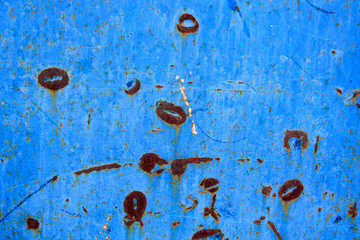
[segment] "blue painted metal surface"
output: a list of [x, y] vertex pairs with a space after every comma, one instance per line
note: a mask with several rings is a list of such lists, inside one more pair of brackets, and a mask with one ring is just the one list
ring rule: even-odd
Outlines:
[[[358, 239], [359, 217], [355, 216], [360, 195], [359, 160], [359, 128], [360, 112], [359, 49], [360, 9], [358, 1], [225, 1], [106, 1], [2, 1], [0, 6], [1, 82], [0, 171], [1, 175], [0, 224], [1, 239], [195, 239], [201, 229], [214, 229], [211, 239]], [[69, 85], [56, 91], [51, 91], [38, 84], [41, 71], [54, 67], [65, 70], [69, 78]], [[180, 127], [165, 123], [156, 113], [159, 101], [167, 101], [183, 108], [189, 116]], [[125, 199], [132, 191], [141, 191], [146, 197], [146, 209], [140, 221], [123, 208]], [[146, 153], [155, 153], [169, 163], [155, 168], [166, 170], [150, 174], [140, 168], [140, 158]], [[279, 188], [290, 179], [299, 179], [304, 189], [296, 199], [287, 202]], [[208, 157], [213, 159], [199, 164], [190, 163], [183, 174], [175, 175], [175, 159]], [[200, 27], [194, 33], [180, 33], [176, 26], [189, 27], [195, 24], [190, 19], [179, 24], [179, 17], [185, 13], [193, 14]], [[204, 178], [218, 179], [219, 190], [199, 186]], [[124, 92], [135, 84], [135, 78], [141, 82], [141, 90], [131, 96]], [[140, 210], [140, 200], [129, 199], [137, 205]], [[57, 79], [45, 78], [44, 82], [51, 82]], [[123, 220], [135, 222], [126, 226]], [[217, 201], [211, 206], [214, 195]]]

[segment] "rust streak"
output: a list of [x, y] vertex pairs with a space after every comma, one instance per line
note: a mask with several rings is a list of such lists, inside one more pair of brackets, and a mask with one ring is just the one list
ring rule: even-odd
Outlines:
[[275, 223], [273, 223], [269, 221], [267, 222], [270, 227], [272, 230], [276, 235], [279, 240], [283, 240], [283, 239], [280, 234], [277, 230], [274, 224]]
[[121, 165], [117, 163], [113, 163], [111, 164], [107, 164], [100, 166], [90, 168], [75, 172], [74, 174], [79, 175], [83, 174], [83, 173], [87, 174], [92, 172], [95, 171], [100, 171], [105, 170], [116, 169], [121, 167]]
[[336, 88], [335, 87], [335, 91], [339, 93], [340, 94], [344, 93], [340, 90], [341, 89]]
[[316, 142], [314, 148], [314, 154], [316, 154], [318, 150], [319, 143], [320, 137], [320, 135], [318, 135], [316, 139]]
[[187, 167], [187, 164], [193, 163], [196, 164], [205, 163], [213, 160], [213, 158], [208, 157], [204, 157], [202, 158], [193, 158], [179, 159], [175, 159], [171, 164], [171, 170], [173, 175], [181, 175], [186, 172], [185, 171]]

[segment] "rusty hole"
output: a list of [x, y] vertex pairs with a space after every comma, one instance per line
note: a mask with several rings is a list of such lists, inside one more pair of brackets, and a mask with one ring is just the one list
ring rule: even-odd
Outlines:
[[169, 124], [181, 125], [182, 124], [186, 121], [187, 117], [187, 115], [182, 107], [175, 105], [175, 104], [164, 101], [158, 101], [156, 104], [156, 113], [160, 119]]
[[133, 191], [127, 196], [126, 197], [123, 206], [124, 204], [124, 210], [126, 214], [124, 222], [127, 227], [131, 226], [135, 221], [138, 221], [142, 227], [144, 225], [141, 219], [145, 211], [147, 204], [146, 196], [141, 192], [137, 191]]
[[[190, 14], [186, 13], [185, 13], [181, 15], [179, 19], [179, 23], [176, 25], [177, 29], [180, 33], [193, 33], [197, 32], [199, 28], [199, 24], [195, 17]], [[192, 25], [190, 26], [188, 25], [192, 23]]]
[[69, 82], [69, 78], [67, 72], [61, 69], [57, 68], [49, 68], [44, 70], [39, 74], [38, 79], [38, 83], [43, 87], [50, 90], [56, 91], [63, 88], [67, 86]]
[[278, 192], [279, 197], [284, 201], [290, 201], [295, 199], [299, 197], [302, 193], [304, 189], [304, 187], [300, 180], [296, 179], [292, 179], [285, 182], [280, 188]]
[[141, 86], [141, 82], [137, 79], [136, 78], [135, 85], [133, 81], [131, 81], [127, 83], [127, 87], [132, 87], [129, 89], [125, 89], [125, 93], [129, 95], [133, 95], [137, 93], [140, 90]]

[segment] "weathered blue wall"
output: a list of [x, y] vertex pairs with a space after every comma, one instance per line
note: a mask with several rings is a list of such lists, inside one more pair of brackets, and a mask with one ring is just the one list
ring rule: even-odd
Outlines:
[[[190, 239], [200, 229], [220, 229], [224, 239], [358, 239], [360, 216], [356, 216], [360, 195], [359, 159], [360, 87], [360, 40], [360, 1], [323, 0], [253, 1], [224, 0], [220, 1], [106, 1], [1, 1], [0, 40], [0, 102], [0, 152], [1, 162], [0, 231], [1, 239], [119, 239]], [[145, 193], [147, 204], [142, 220], [143, 226], [137, 221], [129, 227], [125, 226], [124, 198], [134, 191]], [[171, 102], [192, 113], [181, 126], [170, 126], [155, 113], [158, 100]], [[51, 66], [65, 70], [69, 77], [69, 85], [57, 91], [51, 91], [39, 85], [39, 74]], [[160, 168], [167, 169], [160, 174], [150, 174], [140, 169], [139, 162], [144, 153], [154, 153], [169, 162]], [[289, 179], [299, 179], [304, 187], [302, 194], [293, 201], [287, 202], [279, 198], [278, 190]], [[205, 177], [219, 180], [213, 212], [221, 215], [217, 223], [212, 215], [204, 216], [204, 208], [210, 208], [212, 196], [199, 185]], [[176, 177], [170, 165], [177, 158], [209, 157], [214, 159], [200, 164], [188, 164], [184, 174]], [[197, 33], [181, 34], [176, 27], [183, 12], [191, 14], [199, 21]], [[302, 131], [307, 136], [290, 137], [288, 150], [284, 141], [287, 129]], [[137, 78], [141, 83], [141, 90], [132, 96], [125, 93]], [[194, 198], [199, 202], [195, 208], [186, 212], [185, 208], [193, 205]], [[80, 174], [82, 170], [97, 167], [96, 171]], [[265, 186], [272, 186], [268, 197], [265, 193]], [[190, 106], [183, 100], [182, 86]], [[212, 239], [222, 239], [220, 232]]]

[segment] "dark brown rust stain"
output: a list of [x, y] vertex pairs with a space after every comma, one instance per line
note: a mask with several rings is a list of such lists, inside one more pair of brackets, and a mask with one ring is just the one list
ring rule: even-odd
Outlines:
[[84, 207], [82, 207], [83, 211], [87, 214], [88, 214], [88, 212], [86, 208]]
[[[299, 197], [302, 193], [304, 189], [304, 187], [300, 180], [296, 179], [292, 179], [285, 182], [280, 188], [278, 192], [279, 197], [284, 201], [287, 202], [295, 199]], [[286, 194], [285, 193], [291, 188], [292, 188], [295, 187], [292, 191]]]
[[203, 229], [198, 231], [192, 236], [192, 240], [204, 239], [205, 238], [217, 235], [217, 234], [221, 234], [223, 238], [224, 235], [220, 229]]
[[[38, 83], [43, 87], [50, 90], [56, 91], [63, 88], [67, 86], [69, 82], [69, 78], [67, 72], [61, 69], [57, 68], [49, 68], [44, 70], [39, 74], [38, 79]], [[53, 81], [50, 79], [56, 76], [59, 76], [63, 78], [60, 80], [57, 80]]]
[[117, 163], [113, 163], [111, 164], [107, 164], [100, 166], [90, 168], [75, 172], [76, 175], [80, 175], [84, 173], [86, 174], [96, 171], [108, 170], [112, 169], [116, 169], [121, 167], [121, 165]]
[[272, 190], [272, 187], [270, 186], [262, 186], [262, 194], [267, 195], [265, 196], [269, 196]]
[[[145, 211], [147, 204], [147, 200], [145, 195], [141, 192], [137, 191], [133, 191], [127, 196], [126, 197], [123, 206], [124, 206], [124, 210], [127, 215], [123, 218], [125, 218], [124, 222], [127, 227], [131, 226], [135, 221], [139, 222], [141, 226], [145, 226], [144, 225], [141, 219]], [[136, 200], [136, 203], [134, 203], [134, 200]]]
[[360, 95], [360, 90], [359, 90], [355, 91], [355, 93], [353, 95], [351, 100], [355, 101]]
[[[182, 107], [175, 105], [175, 104], [164, 101], [158, 101], [156, 104], [156, 114], [165, 122], [169, 124], [175, 125], [179, 125], [183, 124], [186, 120], [187, 119], [187, 115]], [[175, 115], [167, 113], [166, 111], [170, 112], [174, 112], [180, 116], [175, 116]]]
[[280, 234], [277, 230], [274, 224], [275, 223], [273, 223], [269, 221], [267, 222], [270, 227], [275, 234], [277, 236], [278, 240], [283, 240], [283, 239]]
[[318, 150], [319, 143], [320, 137], [320, 135], [318, 135], [316, 139], [316, 142], [314, 148], [314, 154], [316, 154]]
[[[152, 170], [155, 168], [155, 164], [157, 164], [161, 166], [164, 165], [168, 164], [168, 162], [164, 159], [160, 158], [157, 154], [151, 153], [144, 153], [140, 159], [139, 166], [142, 170], [150, 174], [152, 174]], [[160, 174], [166, 169], [160, 169], [154, 172], [158, 175]]]
[[141, 87], [141, 83], [137, 78], [133, 87], [129, 89], [125, 89], [125, 93], [128, 95], [133, 95], [137, 93], [140, 89]]
[[355, 221], [355, 217], [358, 215], [357, 202], [353, 202], [355, 203], [351, 206], [350, 207], [348, 211], [348, 215], [350, 215], [353, 221]]
[[212, 178], [205, 178], [201, 181], [200, 186], [203, 187], [204, 187], [205, 191], [210, 192], [208, 193], [214, 194], [219, 188], [220, 187], [215, 187], [215, 185], [219, 184], [219, 180]]
[[40, 224], [38, 220], [34, 219], [29, 217], [27, 220], [27, 225], [28, 229], [38, 230], [37, 229], [39, 228]]
[[69, 202], [69, 199], [68, 198], [64, 201]]
[[340, 94], [344, 93], [340, 90], [341, 89], [336, 88], [335, 87], [335, 91], [339, 93]]
[[265, 216], [261, 216], [260, 218], [260, 222], [261, 221], [265, 220]]
[[257, 160], [260, 164], [263, 163], [264, 160], [263, 160], [259, 158], [257, 158]]
[[288, 129], [285, 133], [284, 142], [284, 146], [287, 150], [291, 151], [291, 146], [290, 148], [289, 141], [290, 139], [295, 137], [298, 139], [302, 138], [302, 150], [305, 150], [308, 146], [309, 142], [307, 133], [302, 131], [294, 130], [290, 131]]
[[158, 85], [155, 86], [155, 87], [160, 90], [160, 89], [164, 88], [164, 86]]
[[56, 176], [52, 179], [51, 183], [53, 183], [57, 181], [58, 180], [58, 176]]
[[360, 104], [358, 103], [356, 103], [356, 105], [360, 110]]
[[175, 229], [176, 227], [176, 226], [180, 225], [180, 222], [178, 221], [174, 221], [172, 224], [172, 228]]
[[[178, 31], [183, 34], [193, 33], [197, 32], [199, 28], [199, 24], [195, 17], [190, 14], [186, 13], [185, 13], [181, 15], [179, 19], [179, 23], [176, 26]], [[186, 27], [182, 25], [186, 20], [188, 20], [192, 21], [194, 25], [190, 27]]]
[[219, 218], [217, 218], [222, 216], [215, 210], [216, 195], [217, 194], [213, 195], [212, 199], [212, 203], [209, 209], [207, 206], [204, 210], [204, 217], [206, 217], [210, 215], [213, 217], [217, 224], [219, 222]]
[[255, 220], [254, 223], [255, 224], [258, 226], [260, 226], [261, 222], [260, 220]]
[[187, 164], [191, 164], [192, 163], [196, 164], [205, 163], [213, 160], [214, 159], [209, 157], [205, 157], [203, 158], [193, 158], [179, 159], [175, 159], [171, 164], [171, 170], [173, 175], [181, 175], [186, 172], [185, 171], [187, 167]]

